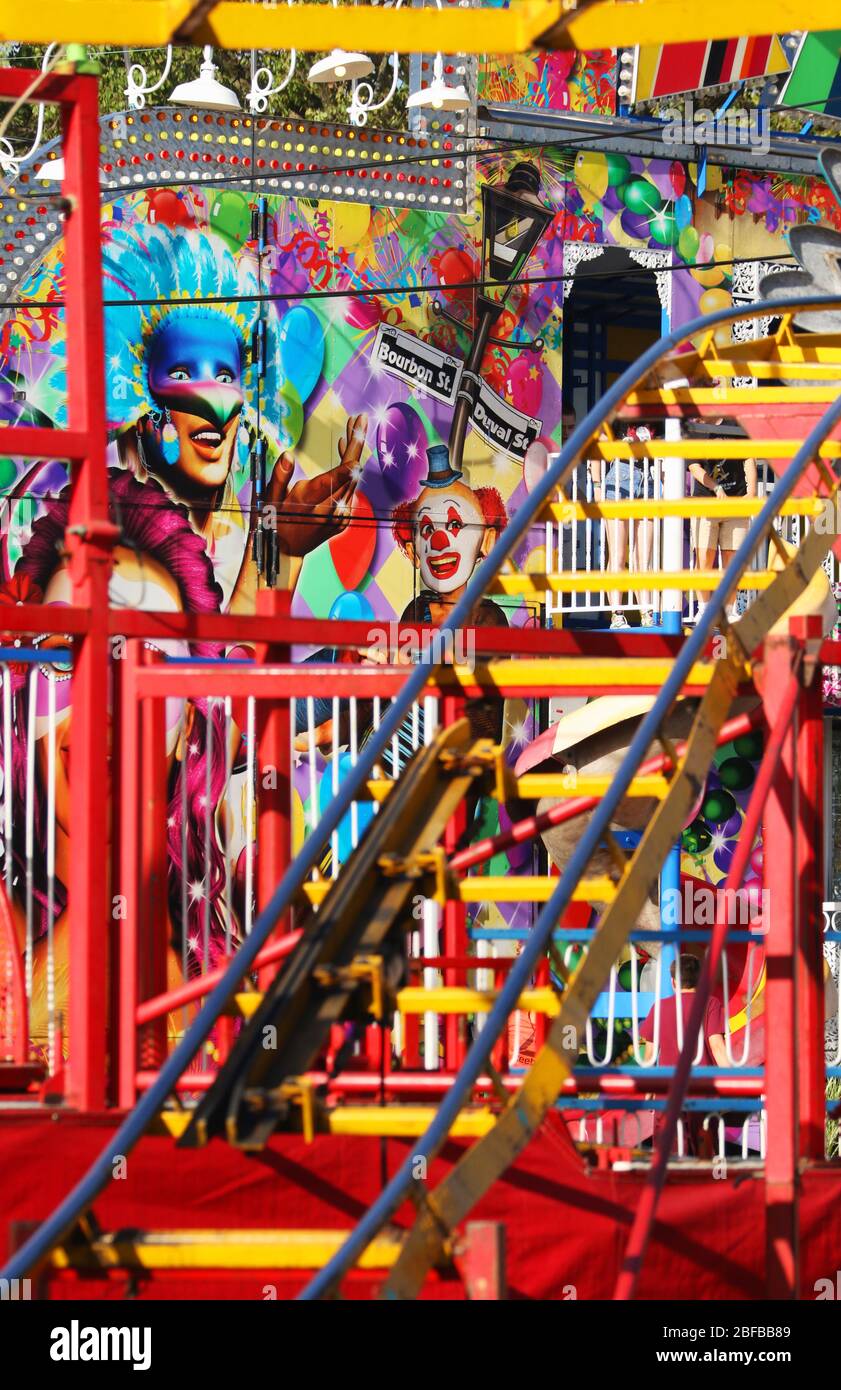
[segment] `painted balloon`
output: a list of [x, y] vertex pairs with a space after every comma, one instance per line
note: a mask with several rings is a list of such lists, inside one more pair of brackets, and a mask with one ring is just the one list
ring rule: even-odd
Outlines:
[[523, 476], [525, 485], [528, 491], [532, 491], [547, 471], [550, 454], [558, 451], [559, 446], [546, 436], [540, 436], [529, 448], [526, 453], [523, 466]]
[[669, 172], [672, 189], [676, 198], [680, 198], [684, 193], [686, 185], [686, 172], [683, 164], [679, 161], [672, 161]]
[[539, 354], [531, 353], [523, 353], [515, 358], [509, 366], [505, 381], [505, 390], [515, 408], [535, 417], [540, 407], [543, 389], [543, 377]]
[[472, 305], [474, 290], [470, 288], [460, 288], [474, 282], [479, 278], [473, 257], [463, 248], [448, 248], [435, 258], [434, 266], [445, 297], [451, 301]]
[[304, 415], [301, 398], [291, 381], [286, 381], [279, 390], [277, 401], [278, 423], [278, 438], [282, 448], [286, 450], [294, 448], [297, 444], [303, 431]]
[[331, 605], [328, 616], [329, 620], [342, 621], [372, 621], [375, 615], [372, 607], [365, 595], [353, 590], [342, 592]]
[[696, 229], [691, 226], [686, 226], [681, 230], [678, 240], [678, 250], [681, 257], [686, 263], [691, 265], [696, 262], [700, 243], [700, 237]]
[[649, 234], [649, 219], [646, 214], [636, 213], [626, 209], [621, 215], [621, 225], [624, 232], [630, 237], [640, 240], [648, 240]]
[[663, 208], [652, 217], [649, 225], [650, 235], [652, 239], [665, 246], [674, 246], [677, 242], [679, 233], [672, 213]]
[[608, 153], [604, 157], [607, 165], [608, 181], [609, 186], [615, 188], [620, 186], [627, 181], [631, 173], [631, 166], [628, 158], [620, 154]]
[[732, 795], [726, 789], [718, 789], [708, 794], [703, 803], [702, 814], [705, 821], [712, 824], [720, 825], [729, 820], [736, 810], [736, 803]]
[[606, 191], [601, 201], [600, 206], [604, 212], [612, 213], [621, 210], [624, 205], [622, 201], [620, 189], [612, 184]]
[[226, 241], [231, 250], [237, 251], [248, 238], [251, 230], [251, 209], [247, 198], [244, 194], [231, 190], [222, 190], [212, 200], [209, 215], [209, 224], [212, 230]]
[[[354, 828], [356, 832], [357, 842], [374, 816], [374, 805], [368, 802], [362, 802], [357, 805], [355, 816], [353, 811], [348, 811], [339, 824], [337, 831], [339, 859], [344, 862], [351, 856], [354, 846]], [[319, 812], [323, 815], [353, 765], [353, 760], [349, 752], [338, 753], [336, 769], [334, 773], [333, 758], [329, 759], [318, 788]]]
[[332, 230], [335, 247], [339, 249], [353, 246], [359, 243], [368, 231], [371, 218], [371, 209], [369, 205], [362, 203], [339, 202], [332, 205]]
[[752, 764], [746, 759], [738, 756], [726, 759], [720, 766], [719, 771], [722, 786], [731, 791], [740, 791], [750, 787], [756, 777]]
[[324, 332], [318, 316], [307, 305], [296, 305], [285, 314], [281, 322], [279, 332], [281, 361], [287, 380], [291, 382], [303, 403], [309, 397], [322, 372], [324, 357]]
[[641, 178], [631, 180], [622, 186], [621, 194], [625, 205], [631, 212], [639, 214], [657, 214], [663, 206], [663, 199], [658, 189], [647, 179]]
[[590, 210], [602, 199], [608, 186], [609, 178], [608, 166], [604, 154], [582, 151], [576, 157], [573, 171], [575, 182], [581, 195], [584, 208]]
[[675, 222], [679, 230], [682, 231], [690, 226], [692, 219], [693, 210], [690, 198], [685, 194], [677, 198], [674, 209]]
[[380, 469], [390, 492], [398, 501], [414, 496], [427, 472], [427, 441], [424, 426], [416, 411], [410, 405], [400, 402], [389, 406], [377, 428], [375, 442]]
[[733, 300], [729, 292], [720, 288], [709, 288], [702, 293], [699, 300], [699, 309], [702, 314], [712, 313], [718, 310], [729, 308]]
[[345, 529], [332, 537], [328, 543], [331, 557], [338, 576], [346, 590], [357, 590], [365, 577], [374, 554], [377, 530], [372, 507], [366, 495], [357, 488], [352, 501], [349, 524]]
[[763, 733], [759, 730], [752, 731], [735, 739], [733, 744], [734, 752], [737, 756], [755, 761], [761, 758], [764, 745]]

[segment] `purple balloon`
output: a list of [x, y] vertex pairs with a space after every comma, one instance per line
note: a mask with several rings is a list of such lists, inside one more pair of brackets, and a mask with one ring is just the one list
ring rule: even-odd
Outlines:
[[624, 206], [618, 190], [615, 186], [610, 185], [606, 190], [602, 198], [602, 206], [606, 211], [615, 212]]
[[721, 828], [724, 835], [728, 837], [737, 835], [741, 827], [743, 820], [742, 816], [738, 811], [727, 820]]
[[726, 873], [729, 871], [735, 853], [736, 843], [734, 840], [730, 840], [718, 850], [714, 854], [714, 863], [721, 872]]
[[635, 213], [626, 208], [621, 217], [621, 225], [623, 230], [628, 236], [638, 239], [648, 241], [650, 234], [648, 216]]
[[383, 479], [395, 500], [404, 500], [417, 495], [422, 480], [427, 474], [427, 439], [422, 421], [412, 407], [404, 403], [395, 403], [388, 408], [376, 432], [376, 451]]

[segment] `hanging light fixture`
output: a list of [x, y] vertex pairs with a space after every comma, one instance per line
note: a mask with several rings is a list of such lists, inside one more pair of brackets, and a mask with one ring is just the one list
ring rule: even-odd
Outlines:
[[169, 100], [174, 104], [226, 112], [241, 110], [239, 99], [234, 91], [217, 81], [216, 76], [217, 69], [213, 61], [213, 48], [206, 44], [203, 49], [203, 58], [199, 77], [192, 81], [179, 84], [171, 94]]
[[407, 97], [407, 107], [412, 108], [422, 108], [427, 107], [441, 111], [461, 111], [470, 107], [470, 97], [463, 83], [452, 86], [445, 81], [442, 55], [439, 51], [434, 60], [432, 81], [428, 87], [424, 87]]
[[150, 85], [146, 70], [142, 64], [137, 63], [127, 64], [127, 84], [125, 89], [125, 95], [130, 109], [140, 110], [145, 107], [147, 97], [161, 88], [169, 75], [172, 62], [173, 50], [172, 45], [167, 45], [164, 68], [159, 80]]
[[374, 64], [368, 55], [358, 52], [334, 49], [330, 54], [314, 63], [309, 69], [308, 80], [314, 83], [332, 83], [348, 81], [368, 76], [374, 71]]
[[[316, 61], [309, 69], [308, 80], [314, 83], [332, 83], [350, 81], [369, 76], [374, 70], [374, 63], [367, 54], [336, 48], [325, 57]], [[337, 0], [332, 0], [333, 9], [337, 7]]]

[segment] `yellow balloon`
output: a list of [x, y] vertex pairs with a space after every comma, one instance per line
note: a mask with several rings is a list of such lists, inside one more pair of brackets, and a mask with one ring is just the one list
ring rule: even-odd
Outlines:
[[690, 272], [697, 282], [706, 287], [713, 287], [722, 284], [725, 278], [725, 271], [719, 266], [714, 266], [707, 269], [694, 268]]
[[544, 546], [538, 546], [531, 550], [526, 558], [524, 569], [525, 573], [536, 574], [546, 574], [546, 552]]
[[338, 248], [354, 246], [359, 243], [369, 229], [371, 213], [370, 207], [365, 204], [336, 203], [333, 208], [332, 225], [334, 245]]
[[609, 173], [605, 156], [600, 153], [581, 151], [576, 157], [574, 167], [574, 178], [581, 195], [585, 209], [591, 210], [597, 202], [601, 200], [608, 187]]
[[730, 307], [732, 300], [730, 293], [722, 289], [710, 288], [701, 295], [699, 301], [699, 309], [702, 314], [710, 313]]

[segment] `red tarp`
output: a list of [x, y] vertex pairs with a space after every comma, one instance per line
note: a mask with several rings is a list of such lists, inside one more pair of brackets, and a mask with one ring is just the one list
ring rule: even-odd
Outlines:
[[[126, 1179], [110, 1183], [94, 1210], [104, 1230], [130, 1226], [153, 1230], [232, 1227], [349, 1229], [380, 1191], [381, 1141], [323, 1136], [310, 1147], [297, 1137], [283, 1136], [261, 1154], [246, 1157], [218, 1141], [204, 1150], [176, 1150], [168, 1138], [146, 1138], [128, 1158]], [[586, 1170], [554, 1116], [516, 1164], [474, 1210], [473, 1217], [506, 1223], [509, 1296], [536, 1298], [609, 1298], [644, 1176]], [[733, 1299], [762, 1297], [764, 1282], [764, 1187], [761, 1180], [736, 1180], [733, 1170], [727, 1178], [685, 1174], [671, 1179], [664, 1192], [639, 1291], [640, 1298]], [[10, 1222], [43, 1220], [77, 1180], [105, 1142], [114, 1121], [5, 1116], [0, 1123], [0, 1252], [7, 1253]], [[804, 1176], [801, 1206], [803, 1297], [813, 1298], [815, 1280], [835, 1273], [841, 1254], [841, 1170], [819, 1169]], [[138, 1283], [137, 1296], [265, 1298], [265, 1285], [276, 1285], [280, 1298], [295, 1292], [304, 1280], [268, 1272], [196, 1275], [177, 1272]], [[107, 1280], [52, 1279], [49, 1292], [55, 1297], [122, 1297], [128, 1278], [123, 1272]], [[458, 1281], [435, 1279], [426, 1287], [426, 1297], [463, 1297]], [[410, 1150], [410, 1141], [385, 1141], [384, 1150], [389, 1175]], [[453, 1143], [431, 1169], [431, 1185], [458, 1156], [462, 1145]], [[367, 1297], [381, 1276], [354, 1276], [347, 1294]], [[408, 1205], [399, 1215], [408, 1221]]]

